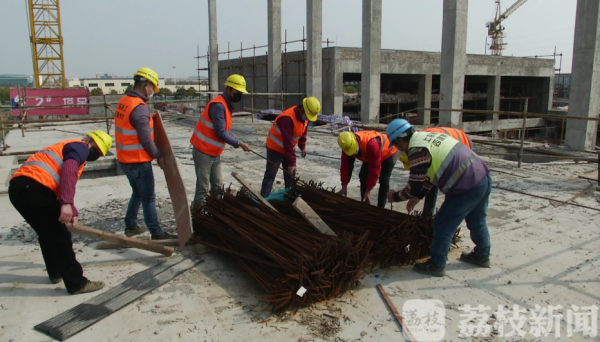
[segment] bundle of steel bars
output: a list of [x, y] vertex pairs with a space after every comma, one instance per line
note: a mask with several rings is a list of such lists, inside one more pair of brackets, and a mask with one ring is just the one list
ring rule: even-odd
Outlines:
[[[370, 253], [371, 267], [378, 265], [383, 268], [394, 265], [409, 265], [414, 264], [416, 260], [429, 256], [433, 237], [433, 220], [429, 218], [422, 218], [420, 213], [408, 214], [376, 207], [337, 194], [331, 189], [324, 189], [321, 183], [316, 183], [311, 181], [307, 183], [297, 179], [292, 191], [288, 191], [291, 197], [289, 201], [274, 201], [270, 202], [281, 212], [290, 217], [298, 216], [291, 204], [296, 196], [300, 196], [321, 218], [336, 233], [350, 232], [361, 236], [368, 232], [368, 239], [374, 243]], [[459, 231], [457, 231], [453, 240], [455, 244]]]
[[284, 215], [253, 199], [245, 188], [235, 194], [230, 190], [223, 191], [218, 195], [209, 196], [206, 204], [193, 213], [193, 224], [196, 241], [231, 255], [243, 270], [249, 274], [268, 294], [264, 299], [269, 304], [266, 309], [270, 308], [275, 311], [286, 310], [291, 307], [298, 307], [340, 295], [352, 284], [358, 284], [361, 276], [361, 270], [367, 267], [367, 260], [372, 244], [367, 238], [368, 233], [356, 234], [341, 232], [335, 237], [322, 234], [302, 218]]

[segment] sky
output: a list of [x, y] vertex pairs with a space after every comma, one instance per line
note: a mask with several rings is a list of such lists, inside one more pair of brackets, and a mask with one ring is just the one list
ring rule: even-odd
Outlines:
[[[208, 48], [208, 0], [61, 0], [60, 5], [66, 77], [94, 77], [97, 72], [128, 76], [143, 66], [151, 67], [163, 78], [197, 76], [197, 46], [204, 56]], [[504, 52], [504, 56], [522, 56], [551, 55], [556, 47], [557, 53], [563, 53], [562, 73], [571, 73], [576, 5], [576, 0], [529, 0], [504, 21], [507, 46]], [[443, 0], [382, 0], [382, 48], [439, 52], [441, 48]], [[217, 0], [218, 49], [225, 52], [229, 43], [232, 50], [239, 49], [241, 42], [244, 47], [267, 45], [267, 0]], [[26, 10], [26, 0], [2, 0], [0, 6], [0, 33], [3, 31], [0, 56], [0, 73], [33, 74]], [[362, 0], [323, 0], [322, 18], [322, 38], [334, 41], [334, 45], [348, 47], [360, 47], [362, 43]], [[468, 11], [467, 54], [484, 54], [487, 31], [485, 24], [495, 16], [495, 0], [470, 0]], [[288, 40], [301, 39], [306, 22], [306, 0], [282, 0], [282, 40], [286, 29]], [[302, 50], [301, 43], [288, 44], [288, 51]], [[502, 0], [503, 10], [509, 7], [515, 0]], [[257, 49], [257, 55], [266, 53], [266, 49]], [[201, 68], [206, 67], [206, 60], [201, 58]], [[239, 57], [239, 53], [231, 53], [231, 58]]]

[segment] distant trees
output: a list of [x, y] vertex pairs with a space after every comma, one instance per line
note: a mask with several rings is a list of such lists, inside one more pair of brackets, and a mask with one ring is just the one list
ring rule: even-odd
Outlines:
[[189, 87], [186, 92], [187, 92], [187, 94], [192, 96], [195, 95], [196, 91], [197, 90], [193, 87]]
[[133, 86], [130, 84], [123, 92], [123, 94], [127, 94], [132, 88]]
[[159, 95], [166, 96], [172, 96], [173, 94], [173, 92], [168, 88], [159, 88], [160, 92]]
[[109, 94], [112, 95], [118, 95], [118, 94], [117, 90], [113, 89], [112, 88]]
[[6, 101], [9, 101], [10, 99], [10, 88], [8, 87], [3, 87], [1, 88], [0, 89], [0, 104], [2, 104]]
[[357, 88], [354, 86], [344, 86], [344, 93], [355, 93], [357, 92]]
[[90, 93], [91, 96], [96, 96], [103, 95], [103, 93], [102, 89], [98, 88], [95, 88], [91, 90]]

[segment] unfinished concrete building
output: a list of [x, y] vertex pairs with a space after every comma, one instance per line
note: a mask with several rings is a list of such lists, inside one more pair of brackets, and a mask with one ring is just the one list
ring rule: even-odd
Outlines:
[[[381, 49], [381, 0], [363, 0], [363, 26], [362, 48], [322, 47], [322, 0], [307, 0], [307, 33], [302, 50], [292, 52], [282, 51], [281, 22], [281, 0], [268, 0], [268, 18], [269, 38], [267, 55], [243, 57], [218, 61], [216, 50], [216, 16], [210, 15], [210, 57], [211, 89], [216, 90], [230, 73], [240, 73], [246, 78], [249, 92], [300, 93], [319, 98], [322, 102], [324, 115], [347, 115], [356, 120], [369, 123], [386, 122], [395, 114], [407, 112], [416, 123], [424, 125], [441, 125], [461, 128], [468, 132], [489, 132], [494, 137], [499, 132], [514, 136], [523, 130], [522, 120], [517, 117], [482, 111], [504, 111], [546, 114], [551, 109], [555, 68], [553, 60], [529, 58], [474, 55], [466, 55], [468, 0], [443, 0], [443, 27], [441, 53]], [[600, 5], [595, 0], [578, 0], [576, 22], [571, 94], [573, 104], [568, 113], [569, 117], [597, 118], [600, 110], [600, 75], [596, 61], [600, 39], [599, 22]], [[593, 150], [598, 136], [597, 121], [527, 118], [525, 130], [532, 129], [544, 139], [564, 138], [566, 148], [576, 150]], [[301, 96], [271, 96], [267, 99], [257, 97], [244, 99], [243, 107], [263, 109], [272, 108], [280, 109], [298, 103]], [[360, 95], [344, 95], [344, 83], [360, 82]], [[210, 9], [214, 11], [214, 0], [208, 0]]]

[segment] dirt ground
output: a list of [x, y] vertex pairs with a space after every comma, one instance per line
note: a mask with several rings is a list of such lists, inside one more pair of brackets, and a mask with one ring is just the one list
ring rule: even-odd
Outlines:
[[[524, 164], [519, 170], [514, 162], [483, 157], [492, 170], [494, 187], [488, 210], [488, 223], [492, 240], [492, 268], [481, 269], [458, 261], [460, 253], [474, 247], [463, 224], [463, 237], [458, 249], [450, 251], [446, 278], [435, 278], [417, 274], [409, 267], [394, 267], [366, 272], [359, 286], [337, 298], [279, 316], [261, 311], [264, 305], [260, 300], [264, 292], [232, 261], [222, 254], [201, 246], [188, 247], [184, 252], [200, 255], [204, 261], [185, 273], [73, 337], [69, 341], [248, 341], [271, 340], [298, 341], [402, 341], [401, 330], [374, 287], [380, 283], [399, 310], [410, 300], [440, 300], [444, 308], [445, 341], [474, 340], [548, 341], [556, 339], [557, 325], [561, 339], [569, 338], [574, 341], [600, 340], [578, 331], [573, 317], [584, 317], [597, 332], [598, 315], [578, 316], [573, 314], [594, 306], [600, 307], [600, 204], [595, 200], [595, 185], [577, 176], [599, 169], [596, 163], [555, 162], [544, 164]], [[23, 221], [5, 194], [0, 197], [0, 341], [50, 341], [49, 337], [33, 330], [33, 326], [93, 297], [98, 293], [73, 296], [67, 294], [63, 284], [49, 285], [35, 233]], [[121, 234], [130, 188], [124, 175], [95, 179], [81, 179], [78, 184], [76, 198], [81, 224]], [[74, 236], [74, 248], [88, 278], [105, 281], [109, 290], [132, 275], [164, 260], [163, 256], [136, 249], [96, 250], [96, 240]], [[321, 181], [328, 186], [339, 186], [339, 151], [334, 134], [309, 131], [307, 159], [298, 158], [298, 173], [301, 178]], [[195, 177], [189, 139], [193, 128], [165, 116], [165, 123], [190, 199], [195, 189]], [[239, 172], [256, 187], [260, 186], [266, 162], [258, 156], [229, 148], [222, 154], [224, 184], [239, 187], [230, 172]], [[48, 130], [27, 133], [25, 137], [10, 133], [8, 143], [15, 151], [36, 149], [78, 135]], [[235, 119], [233, 133], [260, 153], [265, 154], [264, 141], [271, 123], [254, 121], [246, 117]], [[168, 230], [176, 228], [162, 171], [155, 165], [157, 201], [161, 224]], [[558, 307], [554, 313], [561, 316], [544, 337], [538, 328], [535, 317], [546, 316], [549, 306]], [[398, 162], [391, 181], [392, 188], [399, 189], [407, 183], [407, 173]], [[12, 157], [0, 157], [0, 177], [8, 177], [10, 169], [16, 167]], [[522, 316], [498, 331], [499, 311], [510, 317]], [[357, 169], [349, 187], [349, 196], [359, 199]], [[87, 124], [68, 128], [74, 132], [102, 129], [102, 125]], [[589, 188], [572, 202], [589, 208], [560, 203]], [[469, 329], [480, 329], [478, 337], [469, 337]], [[284, 186], [280, 173], [274, 191]], [[399, 204], [392, 208], [405, 212], [405, 205]], [[480, 306], [479, 316], [468, 315]], [[440, 194], [438, 208], [445, 197]], [[325, 313], [339, 316], [331, 319]]]

